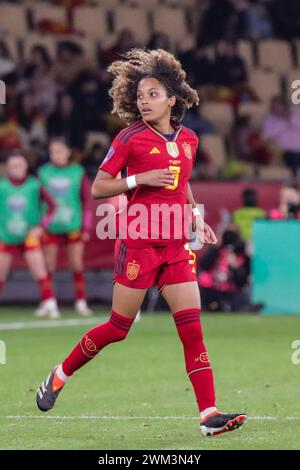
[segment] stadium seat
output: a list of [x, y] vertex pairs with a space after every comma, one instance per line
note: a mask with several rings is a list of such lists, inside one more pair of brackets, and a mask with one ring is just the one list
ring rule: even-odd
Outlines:
[[252, 45], [250, 41], [248, 41], [242, 40], [238, 42], [238, 51], [241, 57], [245, 62], [248, 70], [252, 70], [254, 67], [254, 62], [253, 49]]
[[268, 111], [269, 107], [267, 103], [254, 103], [248, 102], [250, 103], [241, 103], [239, 106], [239, 115], [242, 116], [249, 116], [251, 120], [251, 123], [257, 127], [259, 127], [262, 122]]
[[36, 23], [42, 20], [47, 20], [60, 22], [66, 24], [67, 22], [67, 12], [66, 8], [45, 3], [43, 3], [39, 2], [38, 6], [34, 5], [36, 6], [32, 9], [34, 21]]
[[74, 10], [74, 27], [78, 30], [84, 33], [88, 36], [101, 40], [105, 38], [109, 33], [108, 28], [107, 15], [107, 11], [101, 8], [95, 7], [79, 7]]
[[278, 74], [272, 71], [267, 71], [258, 69], [254, 69], [250, 74], [250, 84], [254, 89], [258, 96], [262, 101], [269, 101], [272, 97], [281, 93], [281, 87], [280, 78]]
[[271, 40], [264, 40], [258, 43], [258, 50], [259, 66], [263, 68], [269, 68], [274, 71], [280, 73], [285, 73], [289, 69], [293, 67], [291, 51], [290, 44], [286, 41], [273, 39]]
[[133, 31], [136, 39], [146, 44], [150, 37], [150, 23], [148, 13], [144, 8], [125, 6], [121, 6], [113, 11], [113, 15], [114, 29], [115, 32], [120, 32], [125, 29], [129, 29]]
[[26, 6], [22, 5], [0, 4], [0, 16], [1, 20], [0, 25], [0, 32], [3, 32], [17, 35], [18, 36], [24, 36], [28, 31], [26, 14], [27, 12]]
[[224, 140], [221, 135], [215, 134], [205, 134], [200, 137], [200, 145], [203, 149], [203, 150], [207, 151], [211, 159], [214, 166], [219, 170], [223, 167], [226, 161], [226, 154]]
[[179, 44], [183, 40], [189, 35], [187, 23], [184, 10], [180, 8], [175, 8], [161, 7], [153, 12], [153, 26], [155, 31], [162, 31], [169, 36], [171, 40]]
[[212, 122], [217, 132], [223, 135], [227, 135], [230, 133], [233, 122], [234, 116], [232, 108], [228, 103], [209, 103], [203, 103], [201, 110], [201, 114], [206, 118]]
[[259, 171], [260, 178], [263, 179], [267, 180], [278, 181], [289, 180], [291, 176], [291, 172], [290, 171], [287, 167], [283, 166], [273, 165], [269, 165], [271, 166], [262, 166]]
[[86, 148], [91, 149], [94, 144], [98, 144], [99, 143], [105, 147], [105, 146], [109, 146], [110, 140], [109, 136], [107, 133], [103, 132], [90, 132], [87, 134], [86, 141]]

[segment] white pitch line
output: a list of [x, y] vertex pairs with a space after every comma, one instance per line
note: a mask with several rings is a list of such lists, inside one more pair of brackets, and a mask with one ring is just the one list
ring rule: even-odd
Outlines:
[[21, 330], [28, 329], [51, 328], [57, 328], [67, 326], [76, 326], [101, 323], [102, 319], [94, 317], [96, 318], [78, 319], [53, 320], [35, 321], [22, 322], [6, 323], [0, 323], [0, 331]]
[[[13, 415], [11, 416], [0, 416], [0, 419], [15, 420], [35, 419], [60, 420], [199, 420], [199, 417], [189, 416], [96, 416], [86, 415], [72, 416], [42, 415]], [[252, 417], [248, 417], [249, 420], [290, 420], [299, 420], [300, 416], [289, 416], [285, 417], [267, 416], [254, 416]]]

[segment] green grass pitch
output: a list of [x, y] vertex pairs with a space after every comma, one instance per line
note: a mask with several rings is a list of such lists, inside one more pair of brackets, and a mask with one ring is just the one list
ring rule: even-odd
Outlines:
[[[60, 395], [54, 410], [44, 415], [35, 406], [36, 388], [56, 363], [60, 362], [91, 325], [61, 326], [54, 328], [33, 328], [30, 324], [34, 319], [30, 309], [14, 309], [1, 307], [0, 312], [0, 339], [6, 344], [7, 365], [0, 365], [0, 449], [95, 449], [99, 450], [136, 449], [202, 450], [207, 449], [299, 449], [300, 403], [299, 395], [300, 367], [292, 363], [292, 342], [300, 337], [300, 317], [266, 317], [243, 315], [204, 314], [202, 318], [206, 341], [214, 371], [218, 406], [222, 412], [246, 411], [251, 419], [239, 430], [217, 437], [205, 438], [199, 433], [196, 403], [192, 387], [185, 373], [182, 348], [171, 317], [167, 314], [143, 315], [141, 321], [135, 324], [125, 342], [111, 345], [72, 378]], [[29, 328], [12, 330], [3, 329], [6, 323], [24, 322]], [[103, 310], [96, 320], [102, 323], [110, 312]], [[64, 310], [64, 319], [76, 318], [72, 311]], [[43, 320], [41, 324], [53, 324], [52, 320]]]

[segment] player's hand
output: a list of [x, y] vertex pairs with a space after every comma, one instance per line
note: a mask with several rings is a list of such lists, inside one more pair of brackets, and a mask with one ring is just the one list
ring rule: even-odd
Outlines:
[[42, 236], [44, 232], [44, 229], [40, 226], [36, 226], [31, 228], [28, 233], [28, 236], [40, 239]]
[[193, 215], [192, 228], [193, 232], [197, 233], [199, 235], [197, 235], [200, 240], [202, 244], [216, 244], [217, 242], [217, 238], [214, 232], [209, 225], [205, 223], [201, 215]]
[[206, 223], [204, 221], [204, 243], [207, 244], [216, 244], [218, 240], [214, 232], [210, 226]]
[[176, 171], [171, 171], [167, 169], [159, 169], [157, 170], [152, 170], [142, 173], [136, 175], [136, 180], [137, 184], [141, 184], [154, 187], [163, 187], [174, 184], [174, 178], [176, 174]]
[[90, 233], [88, 232], [83, 232], [81, 236], [83, 242], [88, 242], [90, 239]]

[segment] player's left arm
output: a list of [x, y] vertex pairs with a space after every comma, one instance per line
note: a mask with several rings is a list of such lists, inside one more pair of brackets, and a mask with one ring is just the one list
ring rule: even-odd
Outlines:
[[36, 226], [31, 228], [29, 232], [29, 235], [39, 238], [41, 237], [44, 231], [49, 225], [52, 220], [56, 210], [57, 210], [57, 205], [55, 201], [51, 195], [47, 190], [45, 187], [41, 186], [40, 189], [40, 198], [47, 206], [47, 210], [44, 216], [41, 220], [39, 224], [39, 225]]
[[[201, 212], [197, 213], [197, 211], [193, 211], [193, 215], [192, 228], [194, 232], [198, 231], [200, 232], [200, 236], [203, 240], [205, 244], [217, 244], [217, 238], [212, 228], [206, 223], [204, 221], [200, 213]], [[188, 202], [192, 205], [192, 209], [197, 209], [197, 207], [192, 191], [190, 184], [188, 182], [187, 190], [187, 194]]]

